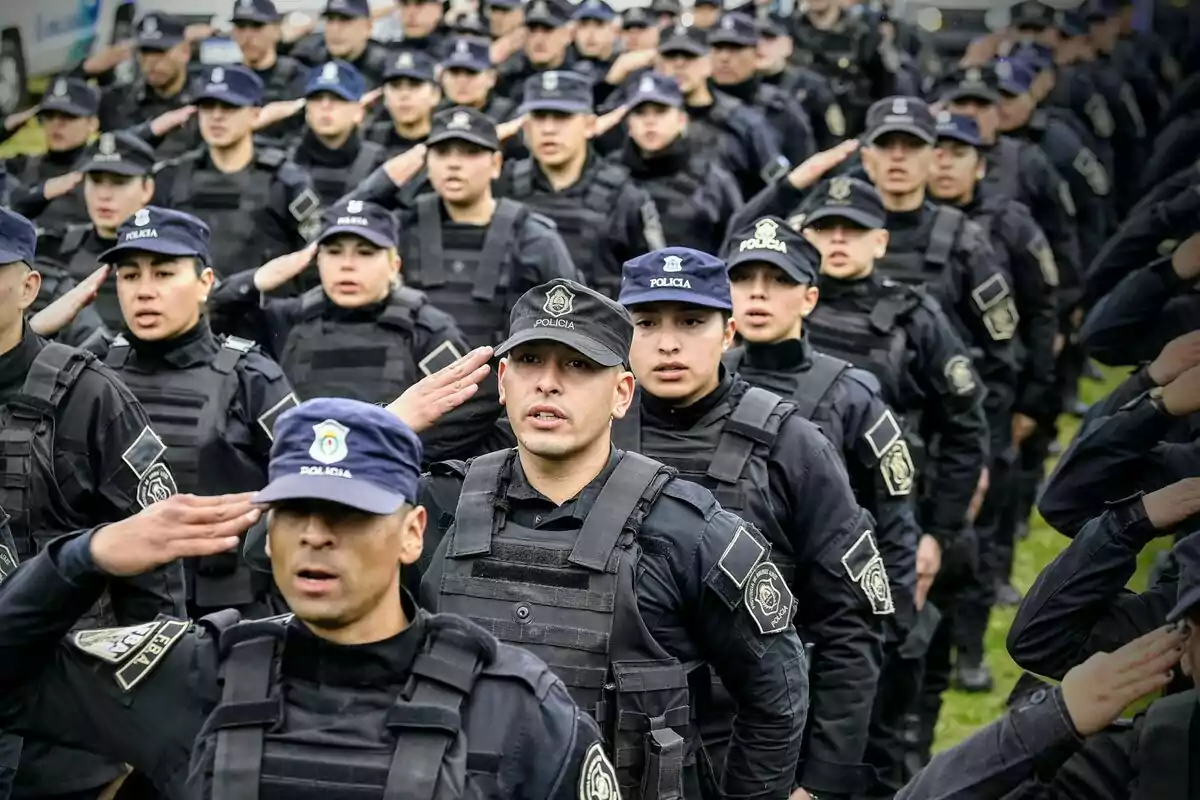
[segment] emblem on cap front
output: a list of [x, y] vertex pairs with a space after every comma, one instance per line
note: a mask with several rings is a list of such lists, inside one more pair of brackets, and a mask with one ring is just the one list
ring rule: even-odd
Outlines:
[[338, 77], [338, 66], [331, 62], [323, 66], [320, 78], [323, 81], [329, 82], [336, 81]]
[[54, 92], [55, 96], [64, 96], [68, 94], [68, 88], [65, 80], [60, 79], [55, 83]]
[[728, 30], [732, 30], [735, 25], [735, 21], [733, 17], [723, 17], [721, 21], [721, 25], [723, 29]]
[[98, 144], [98, 150], [101, 155], [112, 155], [116, 152], [115, 142], [115, 138], [112, 133], [105, 133], [100, 136]]
[[223, 67], [218, 66], [213, 69], [210, 75], [210, 83], [223, 83], [225, 80], [225, 75]]
[[1010, 62], [1005, 61], [1001, 61], [996, 64], [995, 70], [998, 76], [1003, 80], [1012, 80], [1012, 67]]
[[459, 40], [455, 46], [456, 55], [464, 56], [469, 54], [469, 43], [465, 40]]
[[359, 200], [351, 200], [347, 202], [346, 211], [350, 214], [358, 214], [362, 212], [363, 208], [363, 201]]
[[458, 111], [453, 114], [451, 119], [447, 124], [447, 129], [462, 130], [466, 130], [470, 128], [470, 115], [464, 111]]
[[242, 10], [253, 10], [253, 0], [240, 0], [239, 5]]
[[938, 124], [943, 125], [949, 125], [952, 121], [952, 113], [946, 110], [944, 110], [939, 112], [937, 120]]
[[150, 220], [150, 213], [148, 208], [143, 208], [135, 213], [133, 220], [133, 224], [140, 227], [149, 224]]
[[309, 454], [314, 460], [327, 465], [338, 463], [346, 458], [348, 454], [346, 440], [349, 428], [334, 420], [329, 419], [313, 426], [315, 436], [314, 441], [310, 447]]
[[653, 92], [655, 89], [655, 83], [652, 75], [647, 74], [642, 77], [639, 91], [646, 93]]
[[568, 289], [562, 285], [554, 287], [547, 292], [543, 307], [544, 311], [554, 317], [561, 317], [572, 312], [575, 295]]
[[543, 74], [543, 88], [548, 91], [555, 91], [558, 87], [558, 72], [550, 71]]
[[829, 198], [833, 200], [842, 201], [847, 199], [851, 194], [851, 186], [850, 179], [845, 177], [839, 177], [833, 179], [830, 184], [829, 191]]
[[396, 66], [399, 68], [412, 68], [413, 64], [413, 57], [411, 53], [405, 52], [399, 55], [397, 59]]
[[787, 252], [786, 243], [778, 241], [777, 236], [779, 225], [772, 219], [761, 219], [755, 225], [755, 232], [753, 237], [742, 241], [739, 247], [739, 251], [744, 251], [752, 249], [768, 249], [783, 253]]
[[143, 33], [150, 34], [156, 34], [158, 31], [158, 19], [152, 16], [145, 19], [143, 23]]
[[980, 69], [976, 67], [968, 69], [965, 76], [967, 82], [976, 83], [982, 82], [983, 77]]
[[664, 257], [663, 270], [665, 272], [678, 272], [682, 271], [682, 265], [681, 258], [677, 256], [672, 255]]
[[898, 115], [903, 115], [908, 113], [907, 99], [903, 98], [898, 98], [893, 101], [892, 113]]

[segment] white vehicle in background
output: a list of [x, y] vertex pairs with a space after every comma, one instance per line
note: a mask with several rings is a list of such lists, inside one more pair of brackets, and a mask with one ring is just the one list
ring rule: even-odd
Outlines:
[[0, 117], [25, 107], [29, 100], [30, 85], [77, 66], [93, 53], [129, 36], [135, 14], [134, 5], [126, 0], [0, 0]]

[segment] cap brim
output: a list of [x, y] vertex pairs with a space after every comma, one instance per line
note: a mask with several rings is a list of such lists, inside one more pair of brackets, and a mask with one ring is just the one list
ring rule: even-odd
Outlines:
[[709, 50], [705, 45], [695, 42], [668, 41], [659, 45], [658, 52], [662, 55], [678, 54], [682, 53], [698, 57], [704, 56]]
[[120, 175], [134, 177], [151, 175], [153, 171], [152, 165], [141, 167], [134, 163], [124, 160], [120, 161], [106, 162], [89, 161], [78, 170], [85, 174], [100, 173]]
[[594, 109], [591, 105], [573, 101], [562, 100], [542, 99], [522, 104], [517, 111], [516, 116], [539, 111], [550, 111], [569, 114], [587, 114], [592, 113]]
[[164, 38], [146, 39], [139, 38], [137, 41], [137, 49], [158, 52], [166, 51], [171, 49], [184, 41], [182, 37], [177, 38], [173, 37], [169, 38], [163, 37]]
[[474, 72], [482, 72], [492, 68], [491, 63], [486, 63], [470, 58], [456, 58], [452, 56], [441, 62], [440, 66], [444, 69], [465, 69]]
[[432, 134], [427, 138], [425, 143], [428, 148], [440, 143], [450, 141], [464, 141], [490, 150], [497, 151], [501, 149], [498, 140], [488, 140], [485, 136], [469, 131], [443, 130]]
[[1165, 620], [1169, 623], [1173, 623], [1186, 616], [1195, 608], [1200, 605], [1200, 586], [1194, 586], [1182, 594], [1178, 599], [1176, 604], [1167, 616]]
[[551, 328], [534, 328], [521, 331], [511, 336], [493, 350], [496, 357], [502, 357], [519, 345], [537, 341], [554, 341], [570, 347], [603, 367], [611, 367], [623, 364], [627, 359], [601, 343], [576, 331]]
[[753, 47], [757, 45], [757, 37], [754, 38], [729, 34], [714, 33], [709, 36], [708, 41], [709, 46], [726, 45], [741, 47]]
[[674, 108], [682, 108], [684, 104], [683, 100], [669, 98], [663, 95], [655, 93], [646, 93], [642, 94], [635, 94], [628, 102], [628, 107], [632, 109], [644, 104], [654, 104]]
[[290, 500], [322, 500], [350, 507], [370, 514], [385, 515], [394, 513], [406, 502], [406, 498], [363, 480], [324, 475], [289, 474], [272, 481], [250, 500], [257, 504], [267, 504]]
[[947, 102], [955, 102], [965, 100], [977, 100], [996, 105], [1001, 99], [999, 93], [989, 87], [982, 87], [961, 86], [948, 89], [940, 94], [940, 100]]
[[605, 22], [611, 21], [615, 18], [616, 14], [604, 14], [600, 12], [582, 11], [572, 18], [577, 21], [586, 20]]
[[797, 283], [810, 285], [816, 282], [818, 275], [814, 272], [807, 272], [798, 268], [795, 263], [788, 259], [778, 252], [763, 249], [744, 252], [736, 251], [727, 260], [727, 268], [729, 272], [742, 265], [754, 263], [764, 263], [776, 267]]
[[250, 22], [262, 24], [273, 24], [281, 21], [282, 17], [277, 15], [273, 16], [266, 14], [251, 12], [243, 12], [241, 13], [236, 13], [231, 17], [231, 22], [235, 24], [239, 22]]
[[25, 255], [15, 251], [11, 251], [0, 248], [0, 266], [5, 266], [11, 264], [20, 262], [29, 263], [29, 261]]
[[97, 257], [97, 263], [112, 264], [120, 256], [124, 254], [142, 252], [179, 257], [194, 256], [204, 258], [204, 254], [194, 248], [163, 239], [149, 238], [135, 242], [119, 245], [106, 250]]
[[258, 105], [258, 101], [240, 94], [229, 92], [207, 92], [201, 91], [195, 96], [194, 101], [198, 103], [207, 100], [216, 101], [233, 107], [244, 108]]
[[349, 103], [355, 103], [361, 101], [361, 96], [356, 96], [349, 91], [341, 87], [329, 86], [321, 85], [305, 91], [305, 97], [309, 98], [315, 95], [325, 93], [334, 95]]
[[961, 133], [953, 132], [939, 132], [937, 135], [937, 141], [948, 140], [953, 141], [973, 147], [977, 148], [982, 147], [982, 142], [978, 139]]
[[384, 83], [403, 78], [419, 81], [425, 83], [435, 83], [435, 76], [431, 73], [423, 73], [413, 70], [395, 70], [384, 73]]
[[535, 16], [531, 17], [526, 17], [525, 22], [526, 27], [533, 26], [538, 26], [556, 29], [562, 27], [567, 24], [567, 20], [560, 19], [543, 16]]
[[1017, 97], [1029, 92], [1028, 88], [1019, 85], [1007, 83], [1003, 83], [999, 85], [999, 90], [1001, 95], [1007, 97]]
[[343, 234], [356, 236], [382, 248], [397, 247], [396, 241], [385, 234], [359, 226], [343, 225], [335, 225], [323, 230], [315, 241], [319, 244], [335, 236]]
[[721, 310], [732, 310], [732, 304], [723, 302], [701, 294], [680, 289], [664, 289], [647, 290], [636, 294], [622, 295], [618, 301], [622, 306], [629, 307], [661, 302], [676, 302], [696, 306]]
[[50, 100], [42, 103], [39, 109], [39, 113], [51, 112], [55, 112], [75, 117], [85, 117], [96, 116], [99, 109], [93, 110], [74, 103]]
[[868, 212], [848, 207], [823, 207], [816, 210], [806, 215], [803, 225], [810, 228], [814, 222], [829, 219], [844, 219], [868, 229], [882, 229], [886, 224], [886, 219], [873, 216]]
[[917, 126], [900, 123], [888, 123], [880, 126], [869, 133], [867, 137], [867, 143], [872, 144], [883, 136], [892, 133], [902, 133], [910, 135], [930, 145], [934, 144], [935, 140], [934, 134]]
[[321, 13], [321, 17], [341, 17], [351, 19], [360, 19], [370, 17], [370, 13], [360, 13], [355, 11], [341, 10], [335, 10], [331, 11], [325, 11]]

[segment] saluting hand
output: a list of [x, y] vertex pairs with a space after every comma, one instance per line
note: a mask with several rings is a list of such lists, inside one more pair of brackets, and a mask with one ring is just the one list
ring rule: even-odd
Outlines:
[[1200, 277], [1200, 233], [1195, 233], [1179, 245], [1172, 254], [1171, 259], [1172, 268], [1182, 280], [1192, 280]]
[[488, 363], [493, 353], [493, 347], [485, 346], [470, 351], [451, 364], [415, 383], [387, 407], [388, 411], [396, 416], [415, 432], [420, 433], [431, 427], [445, 414], [458, 407], [476, 393], [479, 383], [488, 375], [490, 368]]
[[14, 131], [23, 126], [40, 111], [40, 105], [36, 105], [22, 111], [11, 114], [4, 118], [3, 124], [5, 129], [10, 132]]
[[790, 183], [796, 190], [805, 190], [817, 183], [827, 173], [842, 163], [859, 149], [860, 144], [857, 139], [851, 139], [841, 143], [834, 147], [815, 154], [793, 169], [787, 176]]
[[1181, 523], [1193, 516], [1200, 514], [1200, 477], [1184, 479], [1146, 494], [1142, 500], [1148, 520], [1156, 530], [1165, 533], [1170, 532]]
[[1163, 388], [1162, 399], [1163, 406], [1168, 413], [1176, 417], [1182, 417], [1200, 411], [1200, 367], [1192, 367], [1181, 374]]
[[595, 131], [594, 135], [598, 136], [602, 135], [623, 121], [629, 110], [628, 105], [622, 105], [614, 109], [599, 117], [596, 122]]
[[425, 145], [419, 144], [405, 152], [394, 157], [385, 162], [383, 167], [389, 177], [396, 186], [402, 186], [415, 176], [424, 165], [427, 149]]
[[98, 529], [91, 538], [90, 551], [96, 566], [105, 573], [115, 577], [128, 577], [142, 574], [180, 558], [206, 556], [226, 552], [238, 546], [242, 534], [258, 520], [262, 512], [251, 504], [252, 493], [206, 497], [177, 494], [149, 506], [134, 516]]
[[83, 176], [82, 172], [75, 171], [46, 180], [43, 186], [43, 195], [47, 202], [63, 196], [70, 192], [82, 182]]
[[1181, 374], [1192, 367], [1200, 365], [1200, 329], [1180, 336], [1166, 344], [1160, 353], [1147, 368], [1147, 375], [1157, 386], [1164, 386], [1175, 380]]
[[49, 304], [29, 320], [30, 328], [39, 335], [45, 337], [53, 336], [68, 326], [84, 308], [93, 302], [110, 269], [108, 265], [102, 265], [82, 281]]
[[520, 129], [525, 119], [525, 115], [521, 115], [502, 123], [496, 125], [496, 130], [497, 136], [500, 142], [504, 142], [512, 138]]
[[379, 100], [383, 93], [383, 88], [380, 87], [369, 91], [360, 98], [360, 107], [364, 109], [369, 109], [375, 102]]
[[261, 292], [270, 292], [282, 286], [308, 268], [312, 262], [317, 250], [318, 245], [314, 242], [301, 250], [280, 256], [268, 262], [255, 271], [254, 278], [254, 285]]
[[164, 113], [154, 118], [150, 123], [151, 130], [154, 135], [160, 137], [164, 136], [172, 131], [181, 127], [197, 113], [197, 105], [187, 105]]
[[298, 113], [305, 107], [306, 101], [305, 97], [291, 100], [276, 101], [268, 103], [261, 108], [258, 116], [253, 125], [255, 131], [261, 130]]

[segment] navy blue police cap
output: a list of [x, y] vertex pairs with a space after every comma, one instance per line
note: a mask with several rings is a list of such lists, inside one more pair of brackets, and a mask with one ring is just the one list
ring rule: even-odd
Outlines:
[[369, 0], [328, 0], [322, 16], [332, 16], [350, 18], [363, 18], [371, 16]]
[[1077, 9], [1058, 12], [1056, 16], [1056, 26], [1062, 35], [1069, 38], [1088, 36], [1090, 32], [1086, 16]]
[[261, 78], [250, 68], [240, 65], [210, 66], [202, 73], [194, 99], [198, 102], [210, 100], [237, 107], [249, 107], [262, 105], [264, 86]]
[[366, 201], [351, 199], [343, 199], [323, 211], [321, 221], [321, 231], [316, 240], [318, 244], [338, 235], [347, 234], [355, 235], [381, 248], [395, 248], [398, 240], [397, 223], [392, 214], [380, 205]]
[[573, 20], [589, 20], [603, 22], [608, 22], [616, 18], [616, 12], [611, 5], [603, 0], [583, 0], [578, 5], [573, 15]]
[[35, 226], [28, 218], [0, 206], [0, 266], [20, 262], [31, 265], [35, 262], [37, 235]]
[[674, 78], [656, 72], [645, 72], [638, 78], [633, 92], [626, 104], [631, 110], [647, 103], [651, 103], [674, 108], [684, 108], [685, 102], [681, 89]]
[[667, 16], [678, 17], [682, 15], [683, 11], [681, 3], [677, 0], [652, 0], [650, 10], [652, 14], [660, 16]]
[[330, 93], [348, 102], [358, 102], [366, 90], [366, 81], [360, 72], [351, 64], [342, 60], [333, 60], [313, 69], [309, 74], [303, 95], [308, 98], [321, 93]]
[[523, 0], [486, 0], [485, 4], [487, 8], [495, 8], [503, 10], [511, 10], [522, 7]]
[[696, 7], [714, 7], [721, 8], [723, 5], [723, 0], [695, 0], [693, 5]]
[[270, 24], [279, 22], [282, 18], [275, 5], [274, 0], [236, 0], [230, 20], [235, 24], [239, 22], [261, 24]]
[[527, 27], [539, 27], [555, 29], [561, 27], [570, 21], [572, 10], [556, 0], [534, 0], [526, 7], [524, 19]]
[[44, 96], [39, 108], [39, 113], [54, 112], [74, 117], [89, 117], [98, 115], [100, 105], [100, 91], [81, 79], [69, 77], [61, 77], [54, 80]]
[[1026, 93], [1030, 90], [1036, 76], [1036, 72], [1032, 66], [1024, 61], [1005, 58], [995, 59], [993, 66], [997, 77], [997, 85], [1002, 94], [1010, 96], [1018, 96]]
[[1037, 0], [1023, 0], [1013, 6], [1009, 12], [1013, 27], [1020, 29], [1043, 30], [1054, 25], [1055, 9]]
[[641, 6], [636, 6], [626, 9], [622, 14], [622, 27], [625, 29], [645, 29], [657, 25], [657, 21], [651, 13], [649, 9]]
[[619, 299], [621, 305], [628, 307], [658, 302], [676, 302], [715, 309], [732, 310], [729, 280], [725, 262], [713, 255], [685, 247], [669, 247], [651, 252], [625, 262]]
[[154, 13], [147, 13], [139, 22], [137, 28], [136, 43], [138, 49], [148, 51], [167, 51], [185, 40], [185, 24], [177, 18], [169, 15]]
[[341, 398], [315, 398], [301, 403], [280, 415], [274, 426], [267, 485], [252, 498], [254, 503], [269, 504], [295, 500], [317, 500], [347, 506], [369, 514], [384, 515], [395, 513], [402, 505], [417, 503], [422, 453], [421, 440], [405, 423], [384, 408], [366, 402]]
[[441, 63], [443, 69], [463, 69], [475, 72], [482, 72], [493, 68], [490, 52], [490, 42], [487, 38], [465, 37], [459, 37], [452, 40], [447, 52]]
[[517, 113], [521, 114], [540, 111], [553, 111], [570, 114], [578, 114], [591, 113], [593, 109], [593, 91], [591, 79], [577, 72], [566, 70], [551, 70], [532, 75], [524, 82], [523, 102]]
[[875, 102], [868, 110], [866, 120], [866, 142], [871, 145], [880, 137], [890, 133], [906, 133], [932, 145], [935, 140], [936, 123], [932, 111], [927, 103], [920, 98], [908, 96], [894, 96]]
[[449, 27], [451, 34], [455, 36], [468, 36], [490, 38], [488, 23], [477, 14], [473, 13], [463, 13]]
[[754, 18], [748, 14], [735, 12], [728, 12], [723, 14], [717, 24], [708, 34], [708, 42], [711, 46], [728, 45], [743, 47], [752, 47], [758, 43], [760, 36], [757, 24]]
[[1175, 622], [1192, 613], [1200, 604], [1200, 533], [1192, 533], [1177, 543], [1172, 550], [1179, 565], [1179, 579], [1177, 593], [1177, 602], [1167, 616], [1167, 622]]
[[997, 79], [994, 69], [989, 65], [968, 67], [957, 71], [949, 77], [939, 95], [939, 99], [944, 102], [972, 100], [995, 105], [1001, 100], [997, 87]]
[[974, 118], [964, 115], [954, 114], [948, 111], [939, 112], [937, 126], [937, 140], [952, 140], [978, 148], [983, 146], [978, 123]]
[[423, 51], [411, 49], [404, 49], [397, 52], [385, 68], [384, 81], [390, 81], [405, 78], [427, 83], [435, 83], [436, 69], [436, 64], [432, 56]]
[[770, 14], [756, 19], [756, 24], [758, 28], [760, 37], [767, 38], [778, 38], [790, 36], [788, 26], [789, 22], [787, 18], [778, 14]]
[[141, 252], [176, 257], [196, 257], [205, 265], [210, 265], [210, 230], [207, 224], [191, 214], [157, 206], [146, 206], [134, 213], [118, 227], [116, 245], [97, 256], [98, 263], [113, 264], [123, 257]]
[[1026, 62], [1036, 73], [1054, 67], [1054, 51], [1046, 45], [1031, 41], [1020, 41], [1015, 44], [1007, 55], [1011, 59]]
[[801, 284], [814, 284], [819, 274], [821, 261], [820, 254], [812, 244], [780, 218], [768, 216], [760, 218], [733, 234], [725, 258], [727, 268], [731, 273], [740, 266], [753, 263], [766, 263], [781, 269], [791, 280]]
[[633, 334], [633, 322], [627, 310], [599, 292], [567, 279], [558, 278], [525, 292], [514, 306], [510, 314], [508, 338], [495, 349], [495, 356], [502, 357], [519, 345], [537, 341], [552, 341], [568, 346], [601, 366], [610, 367], [628, 363]]
[[94, 145], [89, 148], [86, 154], [84, 164], [79, 168], [82, 173], [105, 173], [129, 176], [147, 176], [152, 174], [157, 160], [153, 148], [135, 135], [124, 131], [102, 133]]
[[498, 152], [501, 148], [494, 121], [489, 115], [476, 109], [464, 106], [457, 106], [437, 112], [432, 119], [430, 132], [426, 139], [426, 145], [430, 148], [447, 141], [463, 141]]
[[677, 24], [662, 33], [658, 50], [660, 54], [666, 56], [680, 53], [698, 57], [707, 54], [709, 49], [706, 34], [702, 29]]
[[885, 227], [887, 216], [881, 197], [873, 185], [863, 180], [846, 176], [838, 176], [820, 183], [805, 201], [803, 226], [814, 227], [819, 222], [833, 220], [847, 221], [857, 226], [868, 229], [879, 229]]

